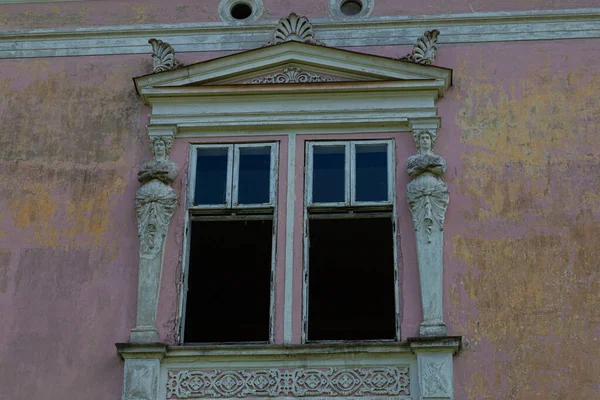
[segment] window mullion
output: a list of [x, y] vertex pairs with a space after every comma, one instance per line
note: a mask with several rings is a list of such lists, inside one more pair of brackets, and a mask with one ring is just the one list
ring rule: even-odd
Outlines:
[[347, 173], [351, 177], [349, 178], [350, 184], [349, 191], [350, 189], [350, 200], [349, 205], [355, 205], [356, 201], [356, 172], [355, 174], [356, 166], [356, 142], [353, 141], [348, 144], [350, 147], [350, 164], [347, 168]]
[[238, 191], [237, 189], [239, 176], [239, 147], [236, 145], [228, 145], [228, 165], [227, 174], [226, 197], [226, 206], [229, 208], [234, 206], [234, 203], [237, 203]]
[[346, 172], [345, 177], [345, 204], [349, 205], [353, 204], [353, 194], [354, 190], [352, 189], [354, 177], [352, 170], [354, 166], [354, 147], [352, 142], [350, 142], [345, 144], [345, 168]]

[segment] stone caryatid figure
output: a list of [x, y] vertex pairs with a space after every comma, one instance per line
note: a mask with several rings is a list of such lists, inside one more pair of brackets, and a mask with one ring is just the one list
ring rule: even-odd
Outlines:
[[156, 315], [165, 239], [169, 223], [176, 207], [178, 198], [174, 189], [169, 186], [177, 176], [178, 166], [167, 158], [172, 146], [173, 138], [169, 136], [157, 136], [150, 139], [154, 159], [143, 164], [138, 174], [138, 180], [143, 185], [136, 191], [136, 213], [138, 224], [138, 235], [140, 239], [140, 248], [139, 273], [136, 327], [131, 332], [131, 342], [156, 342], [158, 338], [156, 327]]
[[447, 328], [443, 321], [443, 311], [442, 304], [443, 290], [442, 281], [443, 271], [442, 258], [444, 217], [449, 200], [449, 193], [447, 185], [440, 177], [446, 170], [446, 160], [439, 155], [433, 153], [436, 137], [436, 132], [432, 130], [415, 130], [414, 135], [418, 153], [410, 157], [407, 162], [408, 174], [415, 179], [408, 184], [406, 194], [412, 216], [416, 234], [417, 254], [419, 271], [423, 318], [419, 332], [420, 336], [447, 336]]

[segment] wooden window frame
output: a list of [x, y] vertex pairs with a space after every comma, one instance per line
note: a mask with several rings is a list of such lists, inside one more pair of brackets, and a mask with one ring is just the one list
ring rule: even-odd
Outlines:
[[[215, 144], [191, 144], [189, 151], [187, 206], [185, 222], [184, 258], [183, 263], [182, 295], [179, 312], [180, 317], [178, 342], [183, 345], [194, 345], [209, 346], [217, 344], [213, 342], [191, 343], [185, 343], [185, 327], [187, 315], [187, 298], [190, 261], [191, 231], [191, 222], [204, 220], [221, 221], [272, 220], [271, 268], [269, 318], [269, 338], [267, 344], [273, 344], [275, 340], [275, 328], [274, 324], [275, 308], [275, 287], [278, 208], [277, 204], [279, 155], [279, 141], [271, 142], [243, 142]], [[236, 205], [239, 173], [239, 148], [266, 147], [271, 147], [270, 180], [270, 203]], [[197, 150], [207, 148], [228, 148], [227, 180], [226, 187], [226, 204], [197, 205], [193, 204], [195, 195], [196, 182]], [[264, 342], [242, 342], [227, 342], [218, 344], [223, 344], [266, 343]]]
[[[302, 343], [342, 343], [346, 340], [309, 340], [308, 336], [309, 284], [309, 270], [310, 246], [309, 219], [360, 218], [372, 217], [377, 218], [392, 218], [394, 272], [394, 298], [395, 320], [395, 339], [360, 340], [363, 342], [374, 342], [401, 341], [400, 321], [401, 301], [399, 286], [398, 255], [398, 239], [396, 195], [396, 174], [395, 139], [338, 140], [334, 141], [318, 140], [306, 140], [305, 145], [305, 161], [304, 170], [305, 174], [304, 191], [303, 224], [302, 304], [302, 326], [301, 339]], [[313, 149], [317, 146], [335, 146], [344, 145], [346, 157], [345, 192], [347, 201], [334, 203], [312, 203], [312, 191]], [[358, 202], [354, 201], [356, 192], [355, 188], [356, 148], [357, 144], [375, 145], [380, 144], [388, 144], [388, 167], [388, 201], [376, 202]]]

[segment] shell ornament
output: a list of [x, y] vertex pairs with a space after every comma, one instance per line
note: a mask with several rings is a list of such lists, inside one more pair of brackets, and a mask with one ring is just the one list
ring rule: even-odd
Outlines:
[[277, 27], [273, 35], [273, 39], [267, 43], [267, 46], [274, 45], [290, 41], [296, 41], [300, 42], [320, 45], [324, 45], [321, 41], [316, 40], [312, 25], [306, 17], [299, 17], [296, 13], [291, 13], [288, 17], [280, 19]]

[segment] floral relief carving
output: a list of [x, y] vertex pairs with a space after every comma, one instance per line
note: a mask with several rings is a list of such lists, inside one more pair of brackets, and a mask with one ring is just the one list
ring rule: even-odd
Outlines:
[[400, 400], [409, 400], [409, 367], [379, 367], [371, 368], [285, 369], [234, 370], [230, 371], [215, 370], [209, 371], [190, 370], [168, 371], [167, 399], [210, 398], [276, 397], [315, 397], [378, 396], [396, 396]]
[[172, 46], [167, 43], [157, 39], [153, 38], [147, 42], [152, 45], [153, 55], [152, 53], [153, 63], [153, 73], [156, 73], [176, 69], [184, 65], [180, 61], [175, 58], [175, 52]]
[[303, 71], [299, 68], [292, 67], [286, 68], [281, 72], [252, 80], [251, 84], [269, 84], [292, 83], [306, 83], [327, 82], [331, 82], [332, 78], [326, 78]]
[[312, 25], [306, 17], [300, 17], [294, 13], [291, 13], [288, 17], [280, 19], [277, 27], [274, 32], [271, 40], [265, 46], [269, 46], [291, 41], [295, 41], [312, 44], [321, 45], [326, 45], [318, 40], [316, 40]]
[[411, 53], [400, 58], [401, 61], [408, 61], [426, 65], [432, 64], [436, 57], [437, 46], [436, 48], [438, 35], [441, 33], [436, 29], [431, 31], [426, 31], [417, 41]]

